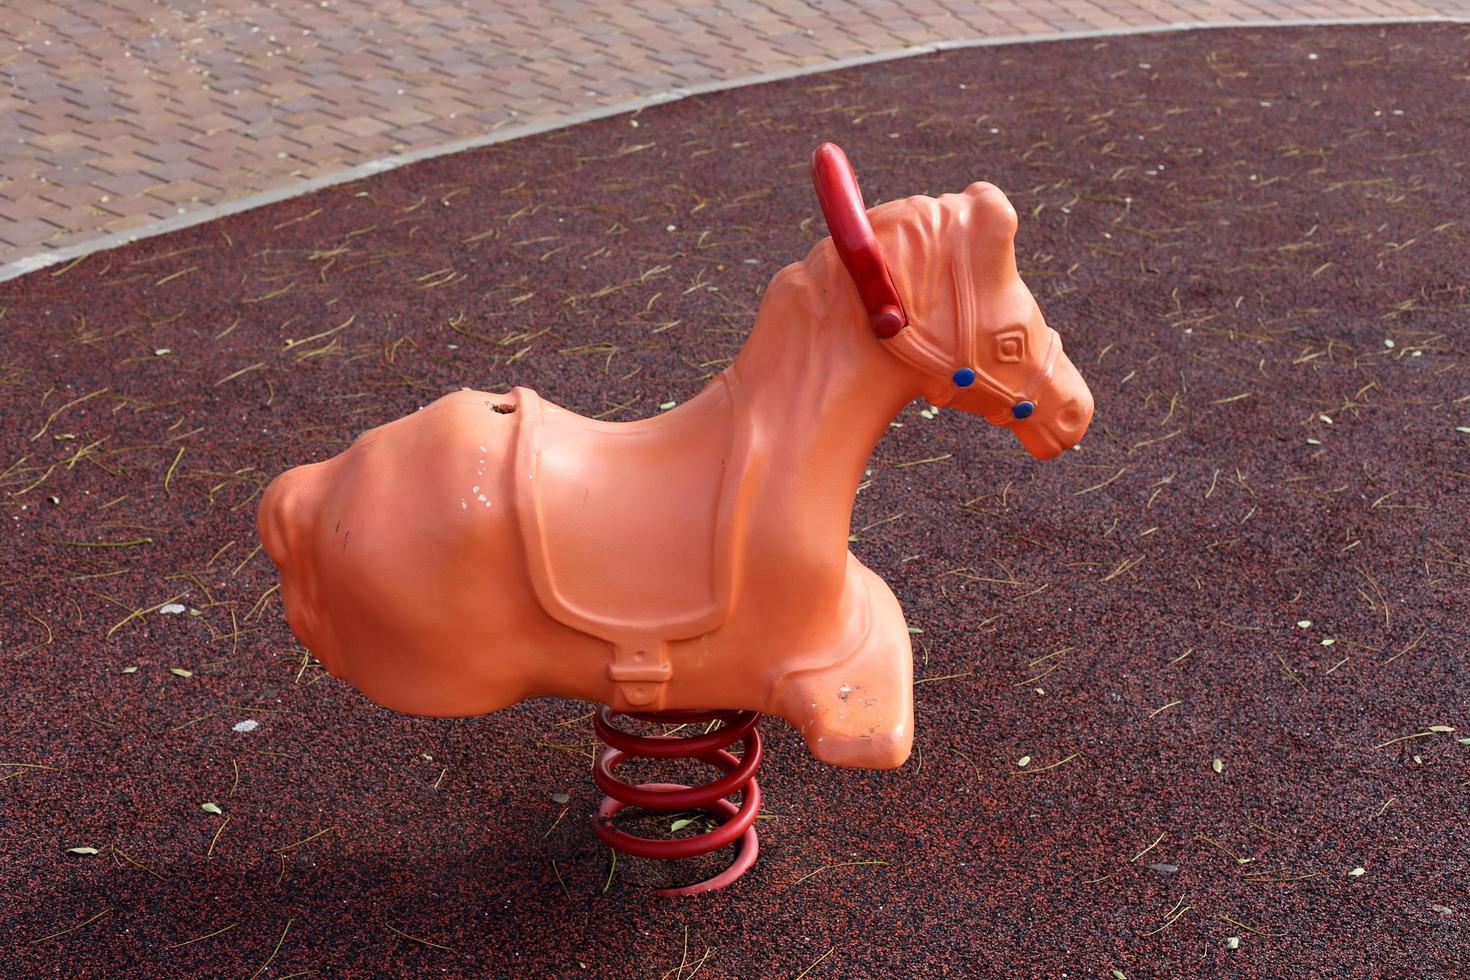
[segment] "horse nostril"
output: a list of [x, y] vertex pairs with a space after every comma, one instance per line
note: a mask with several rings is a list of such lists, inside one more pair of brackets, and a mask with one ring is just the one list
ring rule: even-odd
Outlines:
[[1057, 416], [1057, 423], [1063, 430], [1070, 431], [1082, 428], [1088, 421], [1081, 405], [1075, 400], [1069, 400], [1060, 411]]

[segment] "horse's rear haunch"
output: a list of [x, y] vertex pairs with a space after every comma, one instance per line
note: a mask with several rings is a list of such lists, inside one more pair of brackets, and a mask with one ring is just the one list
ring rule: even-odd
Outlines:
[[257, 516], [261, 541], [280, 571], [286, 618], [294, 634], [332, 674], [352, 683], [379, 703], [399, 711], [442, 716], [480, 714], [506, 706], [531, 693], [527, 652], [515, 639], [525, 612], [535, 607], [534, 595], [525, 587], [513, 512], [508, 503], [514, 452], [514, 396], [462, 391], [444, 397], [417, 412], [362, 434], [346, 451], [326, 461], [288, 470], [267, 487]]
[[919, 395], [1011, 429], [1031, 455], [1045, 460], [1078, 443], [1092, 418], [1093, 398], [1016, 271], [1016, 213], [999, 189], [977, 182], [958, 194], [903, 199], [867, 211], [842, 151], [827, 143], [813, 157], [813, 177], [832, 236], [774, 278], [741, 355], [694, 398], [647, 419], [622, 424], [583, 418], [519, 387], [506, 395], [461, 390], [365, 434], [336, 458], [286, 472], [267, 489], [259, 513], [260, 538], [279, 569], [289, 626], [328, 669], [386, 707], [426, 715], [476, 715], [537, 694], [584, 698], [624, 711], [747, 709], [779, 715], [798, 728], [815, 757], [834, 764], [890, 768], [906, 761], [913, 738], [912, 659], [907, 624], [890, 589], [846, 549], [853, 503], [868, 458], [895, 414]]

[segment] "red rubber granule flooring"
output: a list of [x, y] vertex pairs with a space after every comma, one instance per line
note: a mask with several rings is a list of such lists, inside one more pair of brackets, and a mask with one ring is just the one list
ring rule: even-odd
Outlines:
[[[1462, 25], [1184, 33], [951, 52], [703, 97], [421, 164], [0, 284], [0, 491], [10, 538], [0, 563], [0, 973], [16, 976], [1095, 977], [1462, 977], [1470, 975], [1469, 745], [1470, 391], [1466, 338], [1470, 50]], [[1081, 450], [1044, 465], [978, 418], [910, 407], [878, 450], [854, 520], [854, 551], [895, 587], [916, 633], [917, 753], [902, 770], [874, 774], [817, 765], [785, 723], [770, 719], [760, 862], [736, 887], [695, 901], [656, 900], [641, 887], [666, 871], [609, 857], [593, 835], [588, 706], [546, 699], [473, 721], [422, 720], [384, 712], [306, 661], [283, 622], [272, 566], [255, 548], [253, 509], [267, 479], [460, 386], [528, 385], [580, 412], [632, 419], [689, 396], [739, 348], [768, 278], [824, 233], [805, 171], [811, 148], [828, 137], [845, 145], [871, 202], [994, 180], [1019, 208], [1021, 270], [1095, 393], [1099, 412]]]

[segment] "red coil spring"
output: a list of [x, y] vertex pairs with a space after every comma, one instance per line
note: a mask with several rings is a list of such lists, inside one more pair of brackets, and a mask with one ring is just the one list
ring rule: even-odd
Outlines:
[[[595, 715], [594, 728], [599, 738], [608, 745], [593, 768], [596, 785], [607, 795], [592, 820], [596, 834], [615, 851], [645, 858], [676, 860], [705, 854], [740, 840], [739, 852], [733, 864], [719, 875], [697, 884], [655, 890], [660, 895], [692, 895], [719, 889], [735, 881], [753, 865], [759, 851], [754, 822], [760, 806], [760, 791], [754, 776], [763, 758], [762, 740], [757, 726], [761, 713], [752, 711], [668, 711], [653, 713], [627, 713], [628, 717], [655, 723], [688, 724], [720, 720], [723, 726], [711, 732], [688, 737], [673, 735], [647, 737], [631, 735], [612, 726], [612, 710], [603, 705]], [[719, 828], [696, 837], [664, 840], [635, 836], [613, 826], [613, 817], [629, 805], [654, 810], [700, 809], [725, 819]], [[723, 770], [725, 776], [699, 787], [668, 783], [630, 784], [618, 778], [613, 771], [628, 758], [667, 759], [696, 759]], [[738, 741], [744, 746], [743, 757], [738, 758], [724, 749]], [[740, 791], [743, 799], [739, 808], [724, 797]]]

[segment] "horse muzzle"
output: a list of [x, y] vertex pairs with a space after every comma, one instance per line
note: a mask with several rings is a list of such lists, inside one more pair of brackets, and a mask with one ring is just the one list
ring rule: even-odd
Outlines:
[[1028, 418], [1015, 420], [1010, 426], [1021, 443], [1036, 459], [1045, 460], [1053, 458], [1080, 442], [1094, 414], [1094, 400], [1085, 382], [1064, 353], [1060, 353], [1052, 376], [1036, 400], [1034, 412]]

